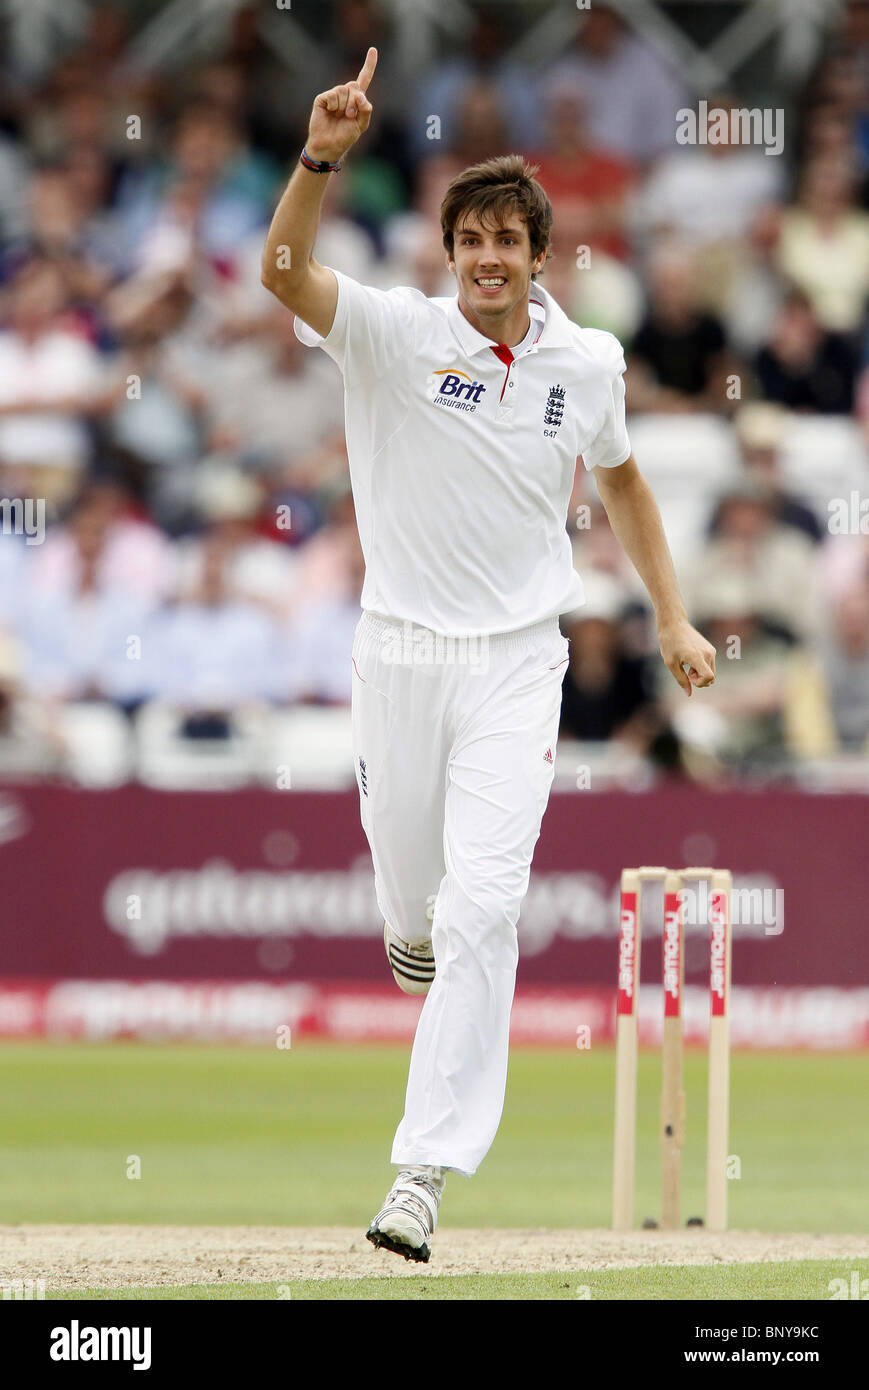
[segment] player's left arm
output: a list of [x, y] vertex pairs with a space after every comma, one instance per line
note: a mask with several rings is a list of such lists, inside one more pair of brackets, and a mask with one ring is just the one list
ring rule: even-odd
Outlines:
[[599, 493], [615, 535], [645, 584], [655, 611], [660, 649], [664, 662], [680, 686], [690, 697], [693, 686], [708, 687], [715, 680], [715, 648], [689, 623], [657, 503], [632, 454], [624, 463], [615, 467], [597, 467], [593, 469]]

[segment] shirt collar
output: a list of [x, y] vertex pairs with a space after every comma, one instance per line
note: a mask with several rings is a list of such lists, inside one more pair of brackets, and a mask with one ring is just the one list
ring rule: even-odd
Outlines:
[[[543, 330], [536, 344], [529, 351], [535, 351], [541, 348], [568, 346], [572, 343], [571, 330], [572, 324], [561, 307], [538, 283], [532, 283], [529, 305], [529, 313], [532, 318], [545, 318]], [[447, 318], [467, 357], [494, 347], [493, 341], [476, 330], [460, 311], [457, 296], [447, 301]]]

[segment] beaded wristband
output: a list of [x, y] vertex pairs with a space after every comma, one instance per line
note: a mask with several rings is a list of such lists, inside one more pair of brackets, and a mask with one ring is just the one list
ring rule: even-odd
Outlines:
[[304, 147], [300, 156], [300, 160], [304, 167], [314, 172], [323, 173], [338, 172], [342, 167], [342, 161], [340, 160], [334, 163], [330, 163], [326, 161], [314, 161], [308, 154]]

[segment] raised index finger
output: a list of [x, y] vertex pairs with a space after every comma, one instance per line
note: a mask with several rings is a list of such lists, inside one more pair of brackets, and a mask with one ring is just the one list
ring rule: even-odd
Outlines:
[[356, 80], [356, 83], [364, 93], [367, 89], [374, 74], [378, 59], [378, 52], [376, 48], [370, 47], [367, 54], [365, 62]]

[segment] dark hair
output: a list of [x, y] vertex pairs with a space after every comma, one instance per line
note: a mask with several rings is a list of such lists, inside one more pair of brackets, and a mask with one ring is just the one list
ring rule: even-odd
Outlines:
[[552, 206], [546, 192], [534, 177], [539, 166], [530, 165], [519, 155], [506, 155], [493, 158], [470, 167], [454, 178], [448, 186], [441, 207], [441, 220], [444, 247], [453, 260], [455, 229], [461, 218], [469, 214], [475, 214], [482, 223], [501, 224], [510, 212], [518, 212], [526, 223], [533, 259], [545, 251], [548, 259], [553, 216]]

